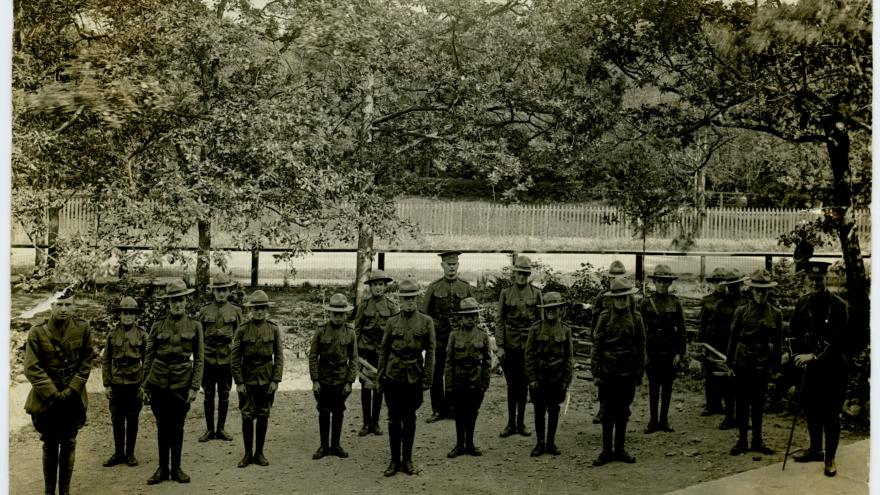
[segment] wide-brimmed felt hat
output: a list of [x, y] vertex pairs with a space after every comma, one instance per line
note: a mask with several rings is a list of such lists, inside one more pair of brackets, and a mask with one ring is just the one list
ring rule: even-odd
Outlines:
[[443, 261], [447, 258], [454, 257], [457, 259], [458, 256], [462, 254], [462, 252], [457, 250], [453, 250], [449, 251], [445, 251], [438, 254], [438, 255]]
[[418, 296], [422, 293], [418, 283], [414, 280], [410, 278], [406, 278], [398, 284], [398, 297], [413, 297]]
[[716, 267], [709, 276], [707, 276], [705, 280], [708, 282], [713, 283], [721, 282], [727, 279], [728, 274], [728, 270], [724, 268], [720, 267]]
[[143, 308], [138, 307], [136, 300], [130, 296], [124, 296], [120, 301], [113, 309], [116, 312], [135, 312], [139, 313], [143, 311]]
[[382, 281], [386, 283], [390, 283], [394, 280], [389, 276], [382, 270], [375, 270], [370, 273], [365, 283], [369, 285], [369, 284]]
[[771, 275], [767, 270], [762, 268], [755, 271], [750, 275], [748, 280], [745, 282], [747, 286], [757, 288], [769, 288], [777, 286], [778, 282], [772, 281]]
[[611, 280], [609, 290], [602, 295], [610, 297], [626, 296], [638, 293], [638, 289], [634, 288], [631, 282], [627, 278], [619, 277]]
[[478, 313], [482, 311], [479, 304], [474, 297], [468, 297], [461, 300], [460, 305], [460, 310], [456, 313], [460, 315], [467, 314], [474, 314]]
[[524, 256], [519, 256], [516, 260], [514, 265], [512, 269], [515, 272], [532, 273], [532, 265], [531, 261], [528, 257]]
[[672, 271], [669, 266], [664, 264], [656, 265], [654, 272], [648, 277], [654, 279], [663, 279], [674, 280], [678, 278], [678, 276], [674, 275]]
[[735, 269], [728, 270], [726, 277], [724, 281], [719, 283], [719, 285], [728, 285], [745, 282], [749, 277], [742, 275], [738, 269], [734, 268]]
[[334, 293], [330, 298], [328, 304], [324, 305], [323, 308], [328, 311], [333, 312], [349, 312], [355, 308], [349, 304], [345, 295], [340, 293]]
[[195, 288], [188, 288], [182, 279], [177, 279], [171, 281], [166, 284], [164, 295], [157, 297], [163, 299], [171, 299], [185, 296], [194, 292]]
[[212, 282], [208, 285], [208, 289], [212, 290], [214, 289], [230, 287], [234, 286], [235, 282], [225, 273], [222, 273], [213, 278]]
[[618, 276], [626, 274], [626, 269], [622, 262], [618, 260], [614, 260], [611, 264], [608, 271], [609, 275]]
[[262, 290], [256, 290], [247, 297], [246, 301], [243, 305], [247, 307], [275, 306], [275, 303], [270, 301], [268, 295]]
[[542, 298], [543, 300], [543, 304], [538, 304], [537, 307], [540, 308], [547, 308], [559, 306], [566, 304], [566, 301], [563, 300], [562, 296], [559, 292], [551, 291], [544, 294]]

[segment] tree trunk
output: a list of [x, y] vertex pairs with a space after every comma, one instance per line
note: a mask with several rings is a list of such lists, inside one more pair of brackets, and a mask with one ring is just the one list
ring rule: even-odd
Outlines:
[[706, 180], [705, 170], [701, 168], [695, 173], [694, 182], [695, 202], [697, 209], [697, 217], [696, 215], [693, 231], [693, 235], [695, 239], [702, 238], [704, 221], [707, 211], [705, 188]]
[[845, 265], [847, 289], [847, 298], [850, 304], [851, 327], [860, 332], [867, 332], [869, 309], [869, 288], [855, 220], [855, 210], [853, 202], [851, 185], [852, 177], [849, 160], [850, 140], [848, 133], [831, 124], [826, 130], [828, 151], [834, 179], [832, 195], [833, 201], [832, 209]]
[[210, 279], [209, 278], [211, 241], [211, 225], [209, 221], [200, 219], [197, 224], [198, 226], [198, 243], [196, 273], [196, 288], [200, 294], [204, 294]]
[[50, 207], [48, 210], [47, 248], [47, 267], [51, 270], [55, 268], [57, 259], [57, 239], [59, 234], [60, 224], [60, 207]]
[[363, 288], [372, 266], [374, 237], [371, 228], [362, 222], [359, 226], [358, 241], [357, 264], [355, 283], [356, 304], [361, 304], [363, 297]]

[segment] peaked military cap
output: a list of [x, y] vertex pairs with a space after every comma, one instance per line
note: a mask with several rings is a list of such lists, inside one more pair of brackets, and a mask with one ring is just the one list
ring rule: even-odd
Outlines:
[[677, 276], [673, 274], [669, 266], [664, 264], [656, 265], [654, 272], [648, 277], [654, 279], [665, 279], [674, 280], [678, 278]]
[[447, 251], [439, 253], [438, 256], [443, 260], [444, 260], [449, 257], [454, 257], [457, 259], [458, 256], [462, 254], [462, 251], [453, 250], [451, 251]]
[[208, 289], [213, 289], [231, 287], [235, 285], [235, 283], [226, 273], [222, 273], [213, 278], [213, 282], [208, 285]]
[[182, 279], [176, 279], [169, 282], [168, 283], [165, 288], [165, 293], [161, 296], [158, 297], [164, 299], [169, 299], [182, 297], [192, 293], [195, 289], [187, 287], [185, 283]]
[[140, 308], [134, 298], [130, 296], [125, 296], [120, 300], [119, 304], [112, 309], [117, 312], [142, 312], [144, 308]]
[[274, 306], [275, 304], [269, 301], [268, 295], [262, 290], [255, 290], [247, 299], [243, 306], [249, 307], [266, 306]]
[[466, 298], [461, 300], [460, 305], [460, 311], [457, 312], [457, 314], [475, 314], [481, 312], [482, 310], [479, 305], [475, 298], [471, 297]]
[[779, 284], [772, 280], [770, 273], [765, 269], [762, 268], [753, 272], [750, 276], [746, 283], [747, 286], [758, 288], [770, 288]]
[[546, 292], [543, 296], [543, 304], [536, 305], [536, 307], [541, 308], [547, 308], [559, 306], [566, 304], [559, 292], [552, 291]]
[[627, 279], [619, 276], [618, 278], [612, 279], [610, 285], [609, 290], [602, 295], [610, 297], [626, 296], [638, 293], [638, 289], [634, 288], [631, 282]]
[[609, 268], [609, 274], [615, 276], [623, 275], [626, 274], [626, 270], [622, 262], [618, 260], [613, 260]]
[[513, 267], [513, 272], [518, 272], [531, 273], [532, 269], [531, 261], [528, 257], [524, 256], [518, 256]]
[[349, 304], [345, 295], [340, 293], [337, 293], [332, 295], [327, 305], [324, 305], [324, 309], [328, 311], [335, 312], [349, 312], [354, 309], [353, 306], [349, 305]]
[[823, 275], [827, 273], [831, 263], [829, 262], [815, 260], [811, 260], [801, 263], [798, 267], [809, 275], [812, 274], [821, 274]]
[[378, 282], [382, 281], [386, 283], [390, 283], [394, 280], [389, 276], [382, 270], [376, 270], [371, 272], [366, 282], [368, 285], [374, 282]]
[[412, 297], [420, 295], [421, 291], [419, 285], [416, 281], [411, 278], [406, 278], [399, 283], [398, 292], [399, 297]]

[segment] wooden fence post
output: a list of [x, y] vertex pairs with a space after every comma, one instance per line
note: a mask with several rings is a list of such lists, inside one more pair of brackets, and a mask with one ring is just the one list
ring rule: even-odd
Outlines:
[[378, 252], [377, 269], [380, 270], [385, 270], [385, 252]]
[[636, 254], [635, 273], [635, 277], [638, 282], [644, 282], [644, 254]]
[[772, 274], [772, 256], [770, 255], [766, 255], [765, 258], [765, 266], [764, 266], [767, 271]]
[[700, 266], [699, 281], [701, 282], [705, 281], [706, 275], [706, 256], [702, 255], [700, 257]]
[[260, 252], [259, 247], [256, 246], [251, 249], [251, 258], [250, 281], [250, 285], [253, 290], [258, 286], [259, 280], [259, 258]]

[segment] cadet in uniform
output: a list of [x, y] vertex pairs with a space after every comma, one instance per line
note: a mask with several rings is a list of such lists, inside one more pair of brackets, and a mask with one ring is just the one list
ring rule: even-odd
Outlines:
[[669, 293], [670, 284], [677, 278], [665, 264], [656, 266], [654, 273], [650, 275], [655, 287], [655, 293], [643, 299], [640, 310], [646, 329], [647, 374], [649, 386], [650, 420], [645, 429], [645, 434], [657, 431], [673, 432], [668, 422], [668, 412], [670, 404], [673, 384], [676, 374], [676, 369], [680, 361], [686, 354], [686, 332], [682, 307], [677, 297]]
[[402, 470], [410, 476], [419, 472], [411, 460], [416, 424], [416, 412], [423, 402], [423, 391], [431, 388], [434, 371], [435, 340], [433, 319], [417, 310], [420, 291], [417, 283], [409, 278], [400, 282], [398, 295], [402, 311], [389, 319], [380, 348], [380, 359], [377, 374], [377, 383], [384, 392], [388, 413], [388, 430], [392, 460], [383, 475], [391, 476]]
[[[782, 333], [781, 312], [768, 302], [769, 289], [777, 285], [765, 268], [754, 272], [746, 283], [751, 289], [753, 299], [743, 306], [738, 307], [734, 314], [727, 357], [729, 366], [734, 371], [737, 394], [736, 401], [736, 418], [739, 429], [739, 440], [731, 450], [731, 455], [738, 455], [749, 450], [771, 456], [775, 451], [764, 444], [762, 438], [763, 410], [769, 378], [781, 362]], [[750, 417], [752, 425], [752, 442], [750, 448], [747, 442], [748, 426]]]
[[[725, 288], [718, 284], [726, 279], [726, 269], [717, 266], [705, 280], [709, 285], [710, 293], [701, 299], [699, 316], [700, 326], [697, 338], [697, 342], [707, 343], [720, 352], [726, 349], [727, 341], [719, 343], [714, 331], [713, 322], [717, 305], [725, 295]], [[710, 360], [703, 359], [705, 403], [701, 416], [710, 416], [716, 414], [722, 414], [724, 410], [721, 398], [721, 392], [720, 377], [713, 375], [717, 370]], [[704, 350], [703, 355], [709, 354], [709, 350]]]
[[[596, 298], [592, 313], [591, 330], [595, 336], [595, 329], [597, 325], [600, 314], [611, 306], [602, 292]], [[622, 262], [618, 260], [613, 260], [609, 267], [608, 274], [609, 278], [606, 279], [606, 291], [610, 286], [610, 282], [615, 278], [625, 276], [626, 272], [625, 268]], [[599, 409], [592, 420], [593, 424], [601, 424], [603, 411], [602, 408], [603, 401], [599, 391], [598, 396]], [[633, 310], [635, 310], [634, 299], [628, 298], [633, 304]]]
[[[374, 367], [378, 367], [378, 350], [388, 318], [399, 312], [399, 306], [385, 295], [386, 288], [393, 280], [381, 270], [376, 270], [370, 274], [367, 282], [370, 292], [370, 298], [362, 302], [356, 310], [355, 323], [355, 329], [357, 336], [358, 355]], [[363, 416], [363, 426], [357, 435], [365, 436], [371, 433], [381, 436], [382, 432], [379, 422], [382, 403], [382, 396], [379, 391], [365, 387], [362, 379], [361, 401]]]
[[[208, 287], [213, 293], [214, 301], [204, 306], [199, 313], [198, 320], [202, 323], [205, 343], [205, 366], [202, 383], [204, 394], [204, 408], [206, 423], [206, 430], [200, 438], [198, 442], [206, 442], [212, 439], [233, 440], [225, 430], [225, 425], [229, 404], [229, 395], [232, 383], [232, 374], [230, 360], [232, 340], [242, 320], [242, 315], [239, 307], [229, 302], [230, 290], [235, 284], [227, 275], [221, 274]], [[214, 406], [215, 388], [217, 399], [217, 422], [215, 431], [214, 424]]]
[[57, 482], [59, 495], [69, 495], [75, 459], [76, 437], [80, 428], [85, 424], [88, 401], [85, 386], [88, 379], [95, 353], [92, 346], [90, 329], [87, 322], [74, 317], [75, 303], [73, 291], [68, 288], [63, 291], [51, 305], [51, 314], [47, 321], [36, 324], [30, 329], [25, 348], [24, 373], [32, 387], [25, 404], [25, 411], [31, 415], [33, 424], [43, 443], [43, 474], [46, 494], [54, 494]]
[[114, 453], [103, 465], [107, 467], [125, 463], [129, 466], [136, 466], [138, 462], [134, 454], [137, 437], [139, 416], [143, 405], [140, 385], [143, 380], [143, 365], [146, 354], [147, 332], [136, 324], [137, 315], [142, 312], [134, 298], [125, 296], [113, 310], [119, 313], [120, 324], [108, 333], [102, 361], [102, 379], [109, 402], [115, 448]]
[[540, 291], [528, 282], [532, 267], [530, 259], [520, 255], [513, 266], [514, 278], [514, 286], [503, 289], [500, 295], [498, 319], [496, 326], [496, 341], [498, 345], [497, 355], [503, 369], [507, 385], [507, 397], [508, 419], [507, 425], [499, 435], [503, 438], [518, 433], [524, 436], [531, 435], [525, 425], [525, 412], [528, 395], [528, 386], [524, 372], [524, 348], [530, 327], [541, 320], [540, 312], [537, 305], [542, 303]]
[[[591, 359], [592, 372], [604, 402], [602, 424], [603, 450], [592, 465], [599, 466], [615, 460], [633, 464], [636, 459], [624, 449], [627, 424], [636, 387], [641, 385], [646, 361], [646, 338], [644, 325], [640, 313], [632, 309], [631, 296], [639, 291], [625, 278], [618, 278], [611, 281], [610, 288], [604, 295], [610, 299], [610, 308], [604, 310], [600, 316], [595, 331]], [[615, 448], [612, 452], [612, 439]]]
[[[532, 326], [529, 330], [525, 351], [525, 372], [534, 406], [535, 422], [537, 442], [530, 455], [534, 457], [547, 453], [555, 456], [561, 453], [555, 443], [555, 436], [559, 417], [560, 405], [564, 400], [573, 376], [573, 343], [571, 329], [561, 321], [561, 308], [565, 303], [558, 292], [548, 292], [543, 295], [543, 304], [537, 306], [543, 309], [543, 320]], [[545, 441], [545, 412], [547, 417], [546, 442]]]
[[486, 391], [490, 383], [491, 365], [491, 354], [488, 334], [480, 329], [478, 323], [478, 314], [481, 310], [475, 298], [466, 298], [461, 301], [460, 306], [458, 328], [450, 334], [446, 352], [445, 377], [446, 395], [450, 400], [455, 415], [456, 437], [456, 446], [447, 454], [447, 458], [454, 458], [466, 453], [472, 456], [481, 456], [482, 452], [475, 445], [473, 440], [476, 420]]
[[[729, 270], [724, 281], [719, 283], [725, 290], [725, 294], [717, 304], [712, 324], [714, 339], [722, 347], [715, 347], [720, 352], [726, 352], [730, 341], [730, 333], [735, 311], [738, 307], [745, 305], [748, 301], [741, 289], [748, 277], [742, 276], [738, 269]], [[731, 376], [720, 377], [719, 384], [721, 395], [724, 401], [724, 418], [719, 426], [722, 431], [736, 427], [735, 415], [736, 391], [735, 378]]]
[[454, 315], [458, 311], [461, 299], [475, 296], [473, 288], [470, 284], [458, 278], [459, 259], [460, 251], [447, 251], [439, 254], [444, 276], [430, 284], [427, 288], [422, 303], [421, 312], [429, 316], [434, 320], [436, 335], [436, 351], [434, 371], [431, 393], [431, 403], [433, 414], [427, 421], [428, 423], [451, 417], [449, 406], [444, 396], [445, 386], [443, 382], [443, 376], [445, 364], [445, 353], [449, 334], [453, 328], [454, 322]]
[[[825, 280], [829, 264], [825, 262], [813, 261], [804, 264], [812, 291], [798, 300], [791, 318], [792, 349], [796, 366], [804, 368], [805, 375], [801, 395], [806, 411], [811, 446], [800, 455], [794, 456], [795, 462], [825, 462], [824, 475], [831, 477], [836, 475], [835, 457], [840, 435], [840, 412], [844, 402], [847, 385], [848, 367], [847, 355], [851, 350], [851, 337], [847, 333], [847, 305], [843, 300], [828, 291]], [[822, 446], [823, 430], [825, 434], [825, 451], [823, 457]]]
[[[320, 459], [329, 454], [345, 459], [349, 454], [339, 445], [345, 409], [345, 402], [351, 391], [356, 375], [358, 355], [355, 331], [346, 324], [347, 315], [354, 309], [343, 294], [337, 293], [332, 296], [324, 309], [330, 313], [329, 322], [317, 329], [313, 336], [309, 353], [309, 369], [319, 413], [320, 445], [312, 459]], [[328, 446], [328, 436], [330, 432], [332, 415], [332, 437]]]
[[[202, 377], [204, 364], [204, 346], [201, 323], [186, 316], [187, 295], [195, 291], [187, 287], [183, 280], [178, 279], [167, 284], [164, 295], [159, 297], [167, 300], [169, 309], [166, 317], [154, 323], [148, 335], [144, 371], [143, 396], [150, 405], [156, 420], [159, 452], [159, 467], [146, 483], [153, 485], [169, 479], [183, 483], [190, 483], [190, 477], [180, 468], [185, 419], [191, 404], [197, 396]], [[171, 467], [169, 471], [169, 452]]]
[[[255, 290], [243, 306], [250, 308], [250, 319], [243, 324], [236, 333], [232, 344], [230, 364], [238, 395], [238, 402], [242, 420], [242, 430], [245, 453], [237, 467], [245, 467], [252, 463], [262, 466], [270, 465], [263, 452], [270, 413], [278, 386], [283, 377], [284, 355], [280, 327], [267, 319], [269, 307], [274, 305], [263, 290]], [[256, 450], [252, 449], [254, 437], [254, 421], [256, 421]]]

